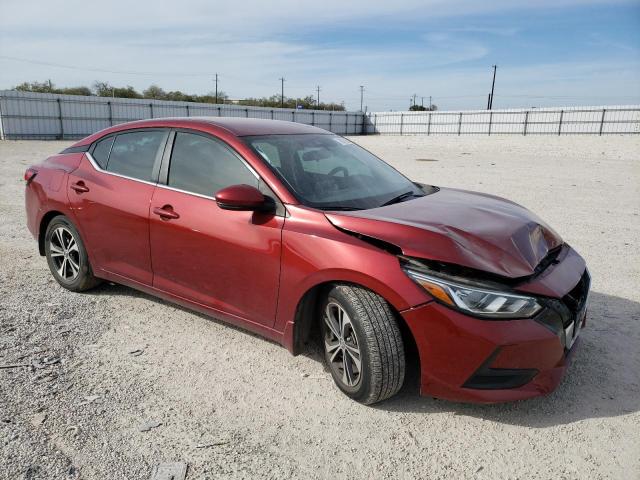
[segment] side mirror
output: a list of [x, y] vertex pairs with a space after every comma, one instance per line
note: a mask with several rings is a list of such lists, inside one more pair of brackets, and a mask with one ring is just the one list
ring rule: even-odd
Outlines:
[[234, 185], [219, 190], [215, 195], [216, 202], [221, 209], [241, 211], [272, 211], [275, 205], [272, 199], [266, 197], [256, 188], [252, 186], [244, 184]]

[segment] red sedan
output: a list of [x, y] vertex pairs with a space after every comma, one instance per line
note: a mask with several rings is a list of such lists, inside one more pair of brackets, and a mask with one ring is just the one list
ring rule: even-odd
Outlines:
[[308, 341], [322, 343], [327, 364], [337, 386], [350, 397], [367, 405], [392, 397], [404, 382], [406, 346], [416, 344], [420, 363], [421, 393], [427, 395], [460, 401], [495, 402], [522, 399], [548, 393], [558, 385], [585, 320], [590, 279], [584, 260], [537, 216], [513, 202], [489, 195], [414, 183], [369, 152], [343, 138], [311, 126], [279, 121], [221, 118], [151, 119], [118, 125], [89, 136], [25, 172], [27, 223], [58, 284], [72, 291], [88, 290], [105, 279], [139, 289], [264, 335], [298, 354]]

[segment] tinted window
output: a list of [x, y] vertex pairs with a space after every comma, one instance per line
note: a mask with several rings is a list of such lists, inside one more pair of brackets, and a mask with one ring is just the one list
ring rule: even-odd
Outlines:
[[115, 138], [114, 136], [101, 140], [96, 144], [94, 149], [92, 155], [95, 160], [102, 169], [106, 169], [107, 162], [112, 145]]
[[212, 196], [219, 190], [231, 185], [246, 184], [258, 187], [258, 179], [239, 158], [236, 154], [221, 142], [201, 135], [177, 132], [172, 152], [168, 181], [169, 186], [183, 190], [208, 196]]
[[107, 165], [107, 170], [111, 172], [142, 180], [151, 181], [153, 167], [157, 153], [167, 134], [162, 131], [141, 131], [136, 132], [121, 134], [117, 136], [113, 144]]

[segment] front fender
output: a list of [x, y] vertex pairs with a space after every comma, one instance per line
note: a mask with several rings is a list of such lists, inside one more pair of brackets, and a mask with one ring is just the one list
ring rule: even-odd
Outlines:
[[323, 213], [291, 207], [291, 217], [287, 218], [283, 230], [281, 278], [277, 313], [274, 328], [284, 334], [283, 343], [291, 352], [294, 346], [293, 335], [296, 312], [299, 304], [307, 292], [319, 285], [331, 282], [353, 283], [369, 289], [381, 296], [399, 312], [429, 301], [430, 297], [401, 270], [397, 256], [346, 233], [339, 231], [327, 221]]

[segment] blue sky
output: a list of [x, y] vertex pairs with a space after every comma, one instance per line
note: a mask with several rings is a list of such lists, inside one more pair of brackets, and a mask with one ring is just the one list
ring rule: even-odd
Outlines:
[[23, 81], [52, 79], [58, 86], [90, 85], [97, 79], [142, 89], [154, 82], [164, 88], [203, 94], [213, 89], [212, 74], [220, 73], [220, 87], [233, 98], [279, 94], [279, 77], [284, 76], [286, 96], [314, 95], [317, 84], [321, 86], [321, 100], [344, 102], [349, 109], [359, 108], [359, 85], [365, 85], [365, 104], [369, 110], [406, 109], [413, 93], [427, 102], [430, 95], [441, 109], [484, 108], [491, 81], [491, 64], [498, 64], [494, 107], [640, 104], [640, 1], [564, 0], [511, 1], [503, 0], [412, 0], [389, 2], [330, 0], [319, 2], [284, 0], [231, 2], [227, 0], [137, 1], [113, 0], [107, 4], [76, 0], [22, 1], [0, 0], [0, 88], [9, 88]]

